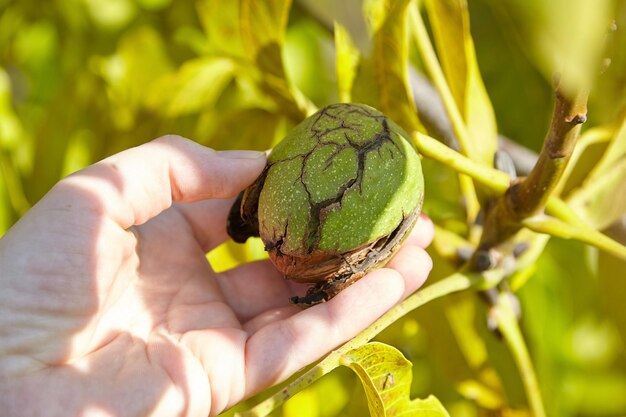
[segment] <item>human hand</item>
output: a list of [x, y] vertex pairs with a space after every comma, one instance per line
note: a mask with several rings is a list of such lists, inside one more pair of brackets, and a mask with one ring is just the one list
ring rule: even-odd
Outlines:
[[227, 239], [225, 222], [233, 197], [257, 177], [265, 165], [264, 153], [240, 151], [220, 153], [178, 137], [169, 136], [120, 153], [76, 173], [61, 181], [0, 240], [0, 408], [5, 416], [199, 416], [214, 415], [261, 390], [279, 382], [352, 337], [423, 283], [431, 268], [431, 260], [423, 249], [433, 236], [432, 222], [422, 216], [410, 237], [386, 267], [374, 271], [326, 303], [304, 310], [289, 304], [288, 299], [303, 287], [284, 280], [268, 261], [253, 262], [222, 273], [213, 272], [204, 254]]

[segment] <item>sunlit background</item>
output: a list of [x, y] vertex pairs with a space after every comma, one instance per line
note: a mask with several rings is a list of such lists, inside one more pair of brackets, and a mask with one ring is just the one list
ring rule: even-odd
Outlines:
[[[104, 157], [171, 132], [218, 149], [268, 149], [304, 116], [302, 107], [267, 92], [242, 45], [234, 1], [106, 0], [0, 0], [0, 236], [62, 177]], [[559, 67], [575, 67], [574, 77], [584, 79], [597, 68], [587, 68], [601, 52], [595, 29], [616, 17], [618, 29], [607, 42], [611, 64], [594, 87], [587, 126], [614, 126], [624, 115], [626, 100], [626, 6], [620, 1], [469, 0], [469, 7], [473, 39], [481, 73], [495, 112], [499, 133], [535, 151], [539, 151], [550, 119], [553, 100], [552, 74]], [[522, 323], [537, 370], [549, 416], [613, 416], [626, 414], [626, 358], [624, 347], [626, 332], [626, 264], [579, 243], [555, 239], [525, 279], [519, 294], [523, 308]], [[487, 308], [473, 295], [464, 294], [437, 301], [399, 321], [378, 339], [398, 347], [414, 364], [413, 396], [437, 395], [453, 416], [500, 415], [527, 415], [526, 402], [519, 376], [506, 347], [486, 327]], [[293, 3], [281, 53], [287, 78], [303, 95], [302, 101], [320, 106], [337, 101], [333, 21], [339, 21], [348, 29], [357, 47], [366, 55], [371, 48], [369, 31], [363, 17], [361, 1], [301, 0]], [[274, 415], [308, 417], [368, 415], [361, 386], [350, 372], [341, 368], [295, 397]], [[456, 189], [443, 186], [452, 175], [427, 162], [427, 213], [447, 230], [463, 231]], [[231, 244], [210, 259], [219, 270], [253, 256], [263, 256], [257, 244], [242, 251]], [[608, 227], [613, 236], [626, 242], [625, 226], [616, 223]], [[412, 65], [420, 72], [422, 64], [414, 50], [411, 54]], [[446, 274], [445, 266], [434, 271], [432, 280]]]

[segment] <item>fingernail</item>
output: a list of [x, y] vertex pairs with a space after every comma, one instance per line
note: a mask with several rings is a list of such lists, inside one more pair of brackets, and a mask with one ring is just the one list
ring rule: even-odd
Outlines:
[[220, 157], [230, 159], [258, 159], [265, 156], [264, 152], [249, 150], [228, 150], [226, 151], [219, 151], [218, 154]]

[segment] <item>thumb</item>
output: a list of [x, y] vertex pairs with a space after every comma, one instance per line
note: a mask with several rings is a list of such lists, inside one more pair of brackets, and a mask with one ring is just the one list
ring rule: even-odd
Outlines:
[[225, 151], [219, 152], [178, 136], [171, 135], [162, 137], [146, 144], [123, 151], [69, 176], [55, 186], [57, 194], [64, 201], [62, 194], [75, 193], [77, 188], [92, 195], [105, 215], [125, 228], [143, 223], [171, 206], [173, 201], [180, 202], [190, 202], [211, 198], [226, 198], [234, 196], [255, 180], [265, 166], [266, 161], [264, 152], [250, 151]]

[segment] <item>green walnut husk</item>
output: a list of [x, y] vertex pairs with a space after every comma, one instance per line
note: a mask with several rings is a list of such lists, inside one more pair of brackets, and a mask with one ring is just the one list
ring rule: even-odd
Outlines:
[[413, 227], [420, 213], [424, 190], [422, 170], [419, 157], [406, 134], [400, 127], [377, 110], [363, 104], [335, 104], [322, 109], [299, 124], [276, 146], [269, 156], [266, 168], [258, 179], [240, 195], [229, 215], [228, 232], [235, 241], [244, 242], [249, 236], [260, 236], [274, 265], [290, 280], [314, 284], [305, 296], [291, 298], [294, 303], [308, 305], [326, 301], [374, 268], [384, 266]]

